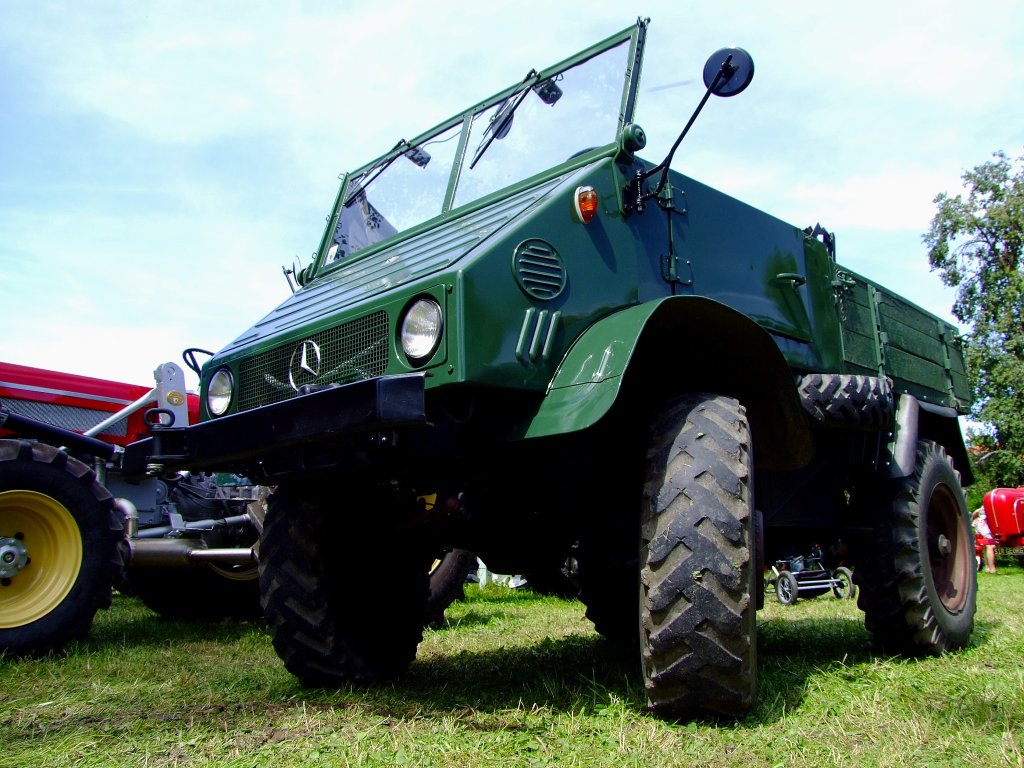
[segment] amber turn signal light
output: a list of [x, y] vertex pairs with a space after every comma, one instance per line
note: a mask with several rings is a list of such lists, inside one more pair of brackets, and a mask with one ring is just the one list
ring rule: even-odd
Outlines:
[[581, 186], [576, 189], [574, 196], [574, 202], [575, 212], [579, 220], [584, 224], [588, 223], [593, 219], [597, 212], [599, 199], [596, 190], [591, 186]]

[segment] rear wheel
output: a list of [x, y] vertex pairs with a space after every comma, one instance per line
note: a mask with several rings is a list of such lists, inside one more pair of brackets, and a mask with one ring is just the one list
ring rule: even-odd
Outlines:
[[126, 576], [126, 583], [130, 594], [141, 599], [145, 605], [165, 619], [208, 621], [227, 619], [251, 620], [259, 618], [262, 614], [259, 598], [258, 573], [256, 564], [233, 567], [205, 563], [182, 569], [148, 570], [130, 570]]
[[40, 655], [57, 650], [88, 633], [97, 610], [110, 606], [113, 580], [120, 563], [116, 550], [124, 528], [113, 510], [111, 494], [96, 482], [94, 470], [52, 446], [17, 440], [0, 440], [0, 650], [17, 655]]
[[[327, 490], [319, 494], [282, 485], [271, 498], [260, 546], [260, 576], [261, 602], [275, 649], [290, 672], [307, 686], [336, 686], [349, 683], [370, 684], [394, 677], [406, 669], [415, 656], [424, 625], [430, 560], [421, 556], [423, 548], [412, 541], [412, 536], [359, 521], [359, 517], [374, 506], [369, 500], [353, 501], [348, 509], [339, 509], [337, 500]], [[386, 557], [387, 577], [376, 590], [368, 587], [368, 574], [380, 573], [382, 557]]]
[[749, 430], [744, 408], [734, 399], [708, 394], [696, 394], [672, 400], [655, 418], [647, 453], [648, 462], [641, 517], [641, 653], [649, 706], [661, 715], [675, 718], [704, 714], [739, 716], [753, 707], [756, 693], [756, 650], [754, 528]]
[[869, 499], [877, 516], [874, 553], [855, 573], [859, 590], [858, 603], [865, 614], [865, 624], [882, 647], [913, 653], [937, 654], [964, 647], [970, 639], [976, 605], [976, 572], [974, 564], [974, 539], [958, 474], [944, 448], [931, 441], [919, 441], [915, 473], [885, 491], [879, 491]]
[[426, 608], [426, 624], [435, 627], [443, 625], [445, 611], [455, 600], [464, 600], [464, 587], [467, 574], [471, 567], [475, 566], [477, 559], [473, 553], [462, 549], [451, 549], [442, 554], [434, 563], [429, 572], [429, 593]]
[[[262, 616], [259, 594], [258, 564], [254, 562], [236, 565], [207, 562], [180, 568], [130, 568], [125, 572], [122, 590], [140, 599], [149, 608], [165, 619], [212, 621], [224, 619], [253, 620]], [[184, 510], [201, 492], [207, 495], [200, 500], [207, 502], [211, 518], [221, 520], [225, 517], [248, 515], [250, 522], [228, 526], [220, 525], [199, 534], [206, 548], [246, 549], [257, 544], [259, 538], [258, 527], [264, 516], [264, 500], [248, 501], [240, 499], [224, 500], [212, 503], [217, 485], [212, 477], [192, 479], [186, 492], [178, 483], [172, 486], [168, 500]]]

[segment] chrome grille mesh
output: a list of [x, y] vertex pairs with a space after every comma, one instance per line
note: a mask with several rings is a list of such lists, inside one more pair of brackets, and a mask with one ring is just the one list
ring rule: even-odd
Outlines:
[[290, 382], [289, 369], [297, 350], [304, 341], [312, 341], [320, 351], [319, 369], [315, 384], [346, 383], [383, 375], [388, 364], [388, 317], [386, 311], [380, 311], [295, 341], [286, 343], [243, 361], [240, 366], [239, 397], [239, 410], [243, 411], [291, 398], [298, 394]]

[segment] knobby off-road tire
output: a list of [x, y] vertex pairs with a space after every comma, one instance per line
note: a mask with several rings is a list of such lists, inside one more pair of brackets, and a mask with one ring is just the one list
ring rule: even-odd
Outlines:
[[797, 385], [802, 405], [815, 422], [828, 427], [851, 427], [865, 429], [880, 429], [891, 422], [895, 407], [891, 382], [884, 378], [859, 375], [816, 373], [806, 375], [798, 380]]
[[[149, 608], [165, 619], [192, 621], [215, 621], [224, 619], [253, 620], [263, 617], [260, 600], [258, 568], [256, 562], [244, 565], [226, 565], [211, 563], [197, 563], [188, 568], [130, 569], [125, 573], [122, 590], [139, 599]], [[201, 533], [206, 545], [211, 548], [257, 545], [259, 535], [255, 526], [249, 526], [235, 536], [226, 536], [223, 529]], [[174, 486], [170, 495], [170, 502], [182, 504], [183, 493], [180, 487]], [[242, 514], [245, 505], [232, 502], [233, 506], [221, 514]], [[209, 485], [212, 489], [216, 485], [211, 481]]]
[[915, 473], [891, 487], [875, 489], [867, 499], [876, 517], [874, 554], [853, 575], [859, 590], [858, 605], [865, 613], [865, 625], [883, 649], [914, 654], [939, 654], [966, 646], [973, 628], [977, 590], [973, 537], [959, 476], [945, 450], [933, 441], [918, 442]]
[[656, 416], [651, 435], [641, 517], [641, 654], [649, 706], [660, 715], [675, 718], [705, 715], [738, 717], [753, 708], [756, 695], [755, 538], [749, 430], [744, 408], [734, 399], [708, 394], [698, 394], [677, 398]]
[[429, 572], [429, 591], [426, 606], [426, 625], [434, 627], [443, 626], [445, 610], [455, 601], [464, 599], [464, 587], [468, 571], [476, 564], [477, 558], [473, 553], [462, 549], [452, 549], [445, 552], [435, 563]]
[[140, 599], [149, 608], [165, 619], [192, 621], [215, 621], [223, 619], [254, 620], [262, 616], [259, 591], [258, 571], [256, 564], [234, 567], [202, 563], [188, 568], [140, 570], [130, 571], [126, 576], [127, 592]]
[[0, 583], [0, 652], [32, 656], [60, 650], [69, 642], [86, 636], [98, 609], [111, 606], [112, 584], [121, 564], [117, 547], [123, 535], [123, 523], [113, 509], [111, 494], [97, 482], [94, 471], [85, 464], [48, 445], [18, 440], [0, 440], [0, 568], [6, 563]]
[[[307, 686], [337, 686], [350, 683], [366, 685], [392, 678], [404, 671], [412, 661], [423, 633], [430, 561], [407, 537], [372, 526], [364, 520], [381, 512], [370, 500], [353, 499], [342, 505], [331, 491], [315, 494], [282, 485], [271, 497], [260, 545], [260, 584], [262, 605], [274, 647], [288, 670]], [[379, 588], [370, 588], [372, 576], [379, 577]]]

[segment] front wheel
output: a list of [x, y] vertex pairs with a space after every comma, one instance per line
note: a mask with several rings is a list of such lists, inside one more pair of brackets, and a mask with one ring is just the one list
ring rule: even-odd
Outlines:
[[[281, 486], [272, 496], [261, 539], [259, 568], [261, 601], [274, 648], [289, 671], [307, 686], [337, 686], [350, 683], [371, 684], [397, 676], [412, 662], [423, 633], [430, 561], [419, 556], [422, 547], [416, 546], [412, 536], [364, 521], [365, 517], [380, 514], [379, 505], [368, 499], [351, 498], [347, 504], [340, 505], [331, 485], [315, 492], [300, 486]], [[387, 579], [374, 589], [373, 575], [380, 573], [382, 562], [387, 562]]]
[[756, 693], [755, 536], [749, 430], [745, 410], [735, 399], [709, 394], [695, 394], [673, 399], [655, 418], [650, 436], [641, 517], [641, 653], [649, 706], [660, 715], [676, 718], [707, 714], [739, 716], [753, 708]]
[[57, 650], [88, 633], [97, 610], [110, 606], [114, 576], [120, 565], [116, 547], [122, 536], [123, 526], [113, 510], [111, 494], [96, 482], [94, 470], [63, 452], [48, 445], [17, 440], [0, 440], [0, 650], [16, 655], [40, 655]]

